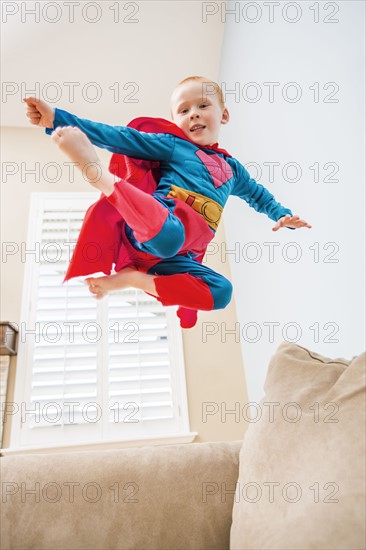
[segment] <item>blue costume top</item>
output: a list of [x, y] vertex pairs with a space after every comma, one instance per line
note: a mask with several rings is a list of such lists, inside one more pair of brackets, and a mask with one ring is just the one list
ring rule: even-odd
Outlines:
[[[93, 144], [117, 154], [122, 154], [133, 158], [160, 161], [160, 179], [153, 197], [164, 203], [166, 197], [178, 198], [187, 203], [202, 216], [213, 231], [217, 229], [223, 209], [230, 195], [238, 196], [259, 212], [264, 213], [272, 220], [277, 221], [288, 213], [292, 216], [291, 210], [282, 206], [264, 186], [256, 182], [238, 160], [221, 152], [200, 146], [188, 140], [166, 133], [148, 133], [122, 126], [112, 126], [83, 119], [57, 108], [55, 110], [54, 128], [61, 126], [76, 126], [84, 132]], [[46, 133], [51, 134], [53, 129], [46, 129]]]

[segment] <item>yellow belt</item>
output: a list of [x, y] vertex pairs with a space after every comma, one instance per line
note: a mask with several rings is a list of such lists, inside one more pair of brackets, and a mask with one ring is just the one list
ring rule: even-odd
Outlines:
[[178, 198], [189, 205], [203, 217], [211, 228], [212, 228], [216, 231], [221, 218], [223, 207], [218, 203], [212, 199], [197, 193], [172, 185], [171, 190], [167, 196], [170, 197]]

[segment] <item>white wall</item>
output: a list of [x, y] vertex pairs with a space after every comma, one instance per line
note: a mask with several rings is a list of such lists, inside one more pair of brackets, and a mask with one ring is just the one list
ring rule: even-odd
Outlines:
[[[227, 18], [219, 82], [228, 90], [240, 90], [239, 95], [227, 94], [227, 104], [232, 116], [231, 122], [224, 130], [221, 143], [245, 164], [257, 162], [263, 172], [258, 175], [255, 166], [247, 167], [251, 175], [270, 190], [280, 202], [312, 224], [312, 229], [271, 231], [272, 221], [236, 198], [230, 198], [224, 216], [228, 249], [237, 249], [238, 255], [223, 256], [221, 261], [230, 261], [239, 323], [237, 337], [241, 340], [250, 400], [257, 401], [262, 397], [264, 380], [269, 359], [281, 341], [287, 339], [332, 358], [341, 356], [349, 359], [364, 350], [364, 62], [364, 2], [282, 2], [276, 8], [271, 23], [269, 7], [262, 2], [242, 2], [228, 4], [237, 13], [231, 15], [217, 4], [217, 12], [210, 17]], [[294, 103], [284, 99], [282, 94], [288, 82], [295, 82], [301, 98]], [[297, 175], [293, 168], [283, 176], [281, 172], [286, 163], [298, 163], [302, 174], [298, 182], [287, 181]], [[271, 183], [268, 169], [263, 163], [280, 162]], [[284, 261], [282, 253], [294, 258], [295, 245], [302, 257], [296, 262]], [[244, 88], [253, 81], [262, 96], [256, 103], [248, 100], [254, 97], [255, 87]], [[269, 246], [263, 243], [277, 243], [273, 262], [269, 262]], [[334, 170], [325, 163], [336, 163], [335, 182], [324, 181]], [[271, 341], [267, 322], [278, 323]], [[269, 82], [276, 82], [273, 102], [269, 98]], [[320, 167], [319, 181], [315, 181], [314, 172], [311, 168], [316, 162]], [[319, 22], [314, 22], [315, 12], [310, 9], [315, 5], [319, 5]], [[247, 260], [254, 257], [257, 249], [262, 257], [253, 264]], [[314, 100], [314, 82], [319, 88], [319, 101]], [[287, 97], [294, 98], [295, 87], [289, 87]], [[319, 261], [315, 261], [314, 242], [319, 249]], [[224, 329], [233, 327], [222, 327], [216, 337], [225, 338]], [[227, 341], [234, 341], [235, 335], [226, 335]], [[244, 248], [250, 242], [257, 243], [256, 247]], [[285, 18], [299, 20], [290, 24]], [[319, 326], [319, 337], [315, 333], [315, 326]], [[286, 323], [293, 323], [286, 333]], [[297, 244], [286, 248], [291, 241]]]

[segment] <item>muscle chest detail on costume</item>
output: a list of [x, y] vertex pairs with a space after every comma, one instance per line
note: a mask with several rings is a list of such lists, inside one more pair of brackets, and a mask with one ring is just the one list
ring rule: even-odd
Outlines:
[[160, 162], [161, 178], [158, 184], [158, 192], [166, 196], [169, 194], [173, 186], [201, 195], [217, 203], [223, 208], [231, 192], [234, 182], [234, 174], [230, 165], [224, 157], [215, 153], [209, 154], [191, 143], [178, 138], [176, 138], [175, 147], [170, 162]]
[[231, 168], [229, 164], [220, 155], [214, 154], [209, 155], [200, 149], [196, 151], [196, 154], [202, 162], [207, 169], [212, 179], [215, 188], [217, 188], [224, 184], [228, 181], [233, 177], [233, 173]]

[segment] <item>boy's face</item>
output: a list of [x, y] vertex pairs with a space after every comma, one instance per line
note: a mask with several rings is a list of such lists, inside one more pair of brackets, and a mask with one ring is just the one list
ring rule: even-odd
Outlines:
[[175, 88], [171, 98], [171, 109], [173, 122], [181, 129], [190, 140], [200, 145], [211, 145], [218, 142], [219, 135], [221, 124], [226, 124], [229, 120], [229, 114], [226, 108], [223, 109], [216, 93], [210, 92], [211, 86], [206, 94], [206, 88], [207, 84], [201, 81], [189, 81]]

